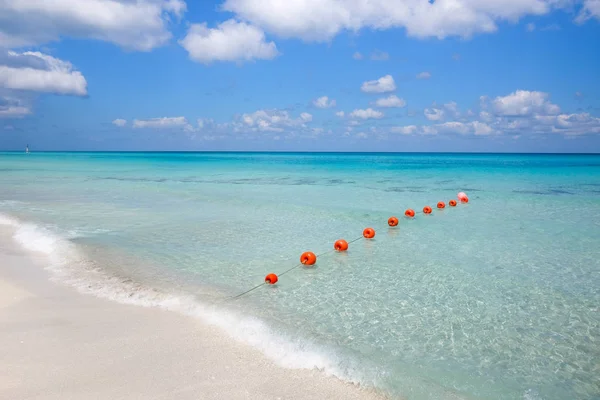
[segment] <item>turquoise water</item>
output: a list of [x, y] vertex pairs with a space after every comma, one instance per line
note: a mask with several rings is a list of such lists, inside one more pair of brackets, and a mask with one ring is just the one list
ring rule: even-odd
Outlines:
[[[158, 153], [0, 153], [0, 223], [15, 225], [15, 238], [29, 250], [47, 253], [53, 277], [87, 292], [125, 302], [162, 307], [193, 315], [219, 326], [232, 336], [257, 347], [279, 363], [289, 367], [318, 367], [329, 373], [411, 399], [600, 399], [600, 155], [591, 155]], [[351, 242], [349, 252], [322, 255], [314, 268], [299, 267], [283, 275], [276, 286], [263, 286], [234, 301], [225, 299], [260, 284], [268, 272], [280, 273], [296, 265], [302, 252], [328, 253], [336, 239], [358, 239], [366, 226], [377, 229], [375, 239]], [[460, 190], [469, 194], [470, 202], [410, 220], [403, 217], [405, 208], [420, 209], [455, 198]], [[401, 219], [398, 228], [388, 228], [386, 221], [393, 214]]]

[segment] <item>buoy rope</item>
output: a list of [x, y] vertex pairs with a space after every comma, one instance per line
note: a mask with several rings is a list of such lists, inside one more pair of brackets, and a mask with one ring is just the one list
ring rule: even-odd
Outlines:
[[[223, 300], [234, 300], [247, 294], [265, 285], [267, 282], [263, 282], [257, 285], [246, 291], [235, 296], [229, 297]], [[299, 263], [279, 274], [278, 276], [282, 276], [287, 273], [303, 265], [302, 263]], [[334, 248], [325, 252], [318, 254], [317, 258], [328, 254], [336, 251]], [[350, 244], [358, 241], [359, 240], [364, 239], [364, 236], [361, 236], [348, 242]], [[420, 210], [418, 211], [414, 211], [415, 215], [418, 214], [426, 214]], [[432, 211], [440, 211], [444, 209], [435, 208], [431, 207]]]
[[264, 282], [242, 293], [235, 296], [228, 298], [232, 300], [233, 300], [240, 297], [257, 289], [266, 284], [266, 282]]

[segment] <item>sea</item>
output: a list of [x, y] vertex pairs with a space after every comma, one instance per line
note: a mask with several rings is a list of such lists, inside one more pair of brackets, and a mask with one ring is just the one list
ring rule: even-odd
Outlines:
[[[316, 368], [327, 374], [404, 399], [600, 399], [600, 155], [528, 154], [352, 153], [304, 153], [184, 152], [180, 153], [52, 152], [0, 152], [0, 224], [13, 226], [15, 241], [27, 251], [45, 254], [50, 278], [88, 294], [145, 307], [156, 307], [188, 315], [220, 328], [224, 334], [254, 347], [285, 368]], [[314, 266], [300, 265], [300, 255], [308, 250], [318, 255]], [[346, 253], [332, 250], [338, 238], [351, 242]], [[448, 206], [460, 191], [468, 194], [469, 202]], [[263, 283], [268, 273], [279, 275], [275, 286]], [[362, 238], [367, 226], [377, 231], [373, 239]], [[387, 226], [391, 215], [399, 218], [398, 227]], [[417, 212], [415, 219], [403, 216], [409, 207]], [[434, 209], [430, 215], [421, 212], [426, 205]], [[443, 200], [445, 209], [435, 207]]]

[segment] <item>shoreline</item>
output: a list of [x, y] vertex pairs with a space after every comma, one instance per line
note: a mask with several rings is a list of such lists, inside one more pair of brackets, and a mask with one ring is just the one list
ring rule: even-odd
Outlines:
[[277, 365], [257, 349], [231, 338], [217, 327], [210, 326], [195, 318], [163, 309], [125, 304], [81, 293], [73, 288], [52, 282], [48, 272], [44, 270], [44, 257], [24, 252], [12, 238], [12, 228], [0, 225], [0, 356], [3, 362], [0, 368], [0, 398], [23, 399], [84, 399], [88, 398], [203, 399], [387, 399], [384, 394], [329, 376], [315, 369], [289, 369]]

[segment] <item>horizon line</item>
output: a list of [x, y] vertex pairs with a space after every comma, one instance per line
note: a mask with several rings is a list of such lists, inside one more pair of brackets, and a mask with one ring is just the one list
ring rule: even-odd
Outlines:
[[[41, 150], [31, 151], [30, 149], [29, 154], [36, 153], [180, 153], [195, 154], [204, 153], [272, 153], [295, 154], [488, 154], [507, 155], [514, 154], [529, 155], [533, 154], [548, 155], [600, 155], [600, 152], [503, 152], [481, 151], [324, 151], [276, 150]], [[0, 153], [21, 153], [26, 154], [24, 150], [0, 150]]]

